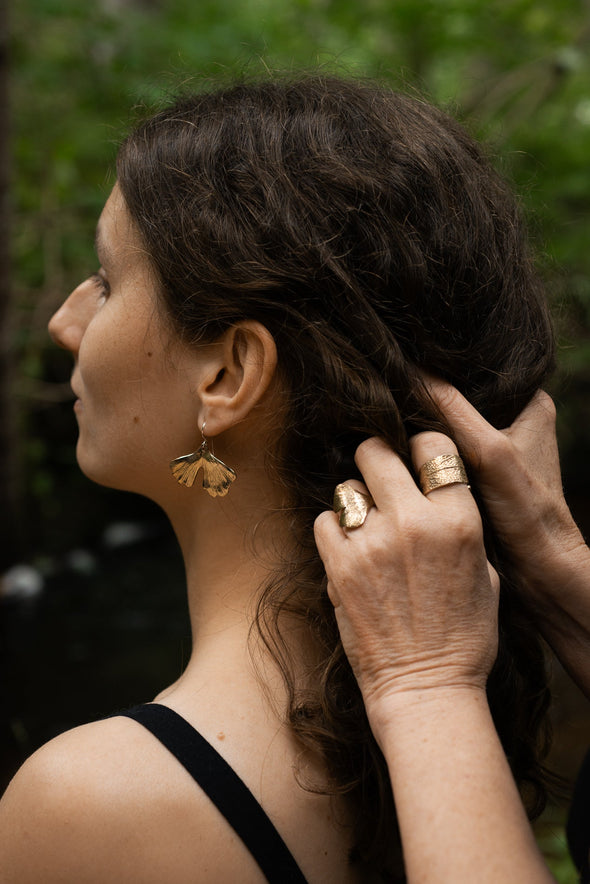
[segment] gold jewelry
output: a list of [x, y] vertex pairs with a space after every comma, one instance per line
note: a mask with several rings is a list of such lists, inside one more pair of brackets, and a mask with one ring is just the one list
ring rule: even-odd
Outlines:
[[339, 523], [341, 527], [352, 529], [360, 527], [364, 524], [368, 513], [374, 502], [371, 496], [356, 490], [346, 483], [341, 483], [335, 489], [333, 501], [333, 509], [339, 516]]
[[224, 496], [228, 493], [230, 485], [236, 478], [236, 472], [214, 456], [209, 450], [204, 434], [206, 422], [201, 427], [202, 442], [199, 448], [193, 453], [177, 458], [169, 463], [174, 478], [181, 484], [191, 488], [196, 479], [199, 469], [203, 467], [203, 486], [212, 497]]
[[456, 454], [444, 454], [436, 457], [423, 464], [418, 473], [418, 479], [422, 492], [426, 495], [437, 488], [454, 484], [464, 484], [469, 488], [469, 482], [462, 459]]

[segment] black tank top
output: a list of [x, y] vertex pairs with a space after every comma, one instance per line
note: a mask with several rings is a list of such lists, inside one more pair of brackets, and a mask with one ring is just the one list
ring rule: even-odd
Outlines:
[[270, 884], [306, 884], [306, 880], [277, 830], [251, 792], [221, 755], [181, 716], [166, 706], [154, 703], [135, 707], [119, 714], [133, 719], [149, 730], [180, 762], [212, 801], [246, 846], [260, 867]]

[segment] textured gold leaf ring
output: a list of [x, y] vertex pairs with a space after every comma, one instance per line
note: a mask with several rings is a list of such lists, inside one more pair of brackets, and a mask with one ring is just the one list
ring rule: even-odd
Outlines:
[[341, 483], [335, 489], [333, 501], [333, 511], [339, 515], [339, 523], [341, 527], [351, 529], [361, 527], [364, 523], [370, 508], [375, 505], [372, 497], [368, 494], [356, 490], [350, 485], [346, 483]]
[[462, 460], [457, 454], [442, 454], [424, 463], [418, 472], [418, 481], [422, 492], [426, 495], [438, 488], [455, 484], [463, 484], [470, 487], [466, 471]]

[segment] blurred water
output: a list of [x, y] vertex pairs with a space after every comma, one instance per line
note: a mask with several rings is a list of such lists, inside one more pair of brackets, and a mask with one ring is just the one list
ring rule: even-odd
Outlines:
[[135, 537], [131, 543], [101, 548], [99, 556], [86, 550], [75, 550], [54, 566], [56, 573], [46, 576], [41, 594], [27, 598], [17, 596], [4, 600], [0, 609], [0, 760], [2, 785], [22, 760], [44, 742], [64, 730], [134, 704], [152, 699], [156, 693], [179, 676], [189, 657], [191, 648], [182, 559], [174, 537], [163, 523], [151, 528], [148, 538]]

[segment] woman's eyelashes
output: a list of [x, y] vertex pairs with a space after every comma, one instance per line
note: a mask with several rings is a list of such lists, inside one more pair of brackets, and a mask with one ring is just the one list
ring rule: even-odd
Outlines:
[[103, 274], [99, 271], [91, 276], [91, 280], [96, 287], [98, 291], [100, 296], [106, 298], [110, 293], [110, 286], [107, 280]]

